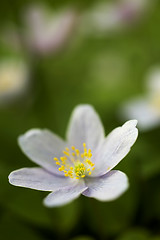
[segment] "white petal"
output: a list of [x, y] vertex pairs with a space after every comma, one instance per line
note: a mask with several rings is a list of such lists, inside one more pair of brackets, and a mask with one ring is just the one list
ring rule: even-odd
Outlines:
[[160, 124], [160, 117], [152, 107], [148, 100], [144, 98], [144, 99], [139, 98], [139, 99], [134, 100], [129, 102], [123, 106], [122, 105], [121, 115], [124, 114], [122, 115], [128, 118], [133, 119], [135, 119], [134, 118], [138, 120], [138, 124], [139, 128], [143, 130], [147, 130], [152, 128]]
[[11, 172], [11, 174], [9, 176], [9, 181], [12, 185], [29, 188], [38, 190], [47, 191], [53, 191], [57, 190], [61, 188], [64, 188], [68, 186], [72, 186], [74, 183], [74, 181], [72, 179], [63, 177], [59, 177], [52, 174], [41, 168], [24, 168]]
[[79, 180], [76, 185], [72, 187], [64, 188], [66, 189], [61, 189], [55, 192], [49, 194], [44, 200], [44, 205], [48, 207], [56, 207], [64, 205], [69, 203], [80, 196], [81, 193], [87, 189], [87, 187], [85, 185], [83, 180]]
[[80, 106], [76, 107], [72, 114], [70, 121], [69, 126], [67, 133], [67, 138], [70, 143], [71, 144], [75, 145], [81, 151], [83, 151], [83, 145], [81, 145], [85, 142], [87, 144], [87, 148], [89, 148], [93, 151], [97, 148], [104, 138], [104, 130], [101, 122], [99, 117], [93, 108], [89, 105], [78, 105]]
[[101, 201], [110, 201], [115, 199], [119, 197], [128, 187], [128, 179], [126, 175], [123, 172], [114, 170], [100, 177], [94, 178], [89, 178], [86, 180], [86, 184], [88, 187], [89, 188], [82, 193], [82, 194], [88, 197], [96, 198], [97, 199]]
[[23, 135], [19, 137], [19, 144], [22, 150], [31, 160], [44, 168], [49, 171], [59, 175], [62, 175], [62, 173], [58, 171], [59, 166], [54, 163], [56, 162], [52, 159], [55, 157], [59, 157], [63, 155], [62, 150], [66, 147], [66, 143], [60, 138], [54, 134], [47, 130], [42, 130], [34, 129], [29, 131]]
[[131, 146], [133, 145], [136, 140], [138, 135], [138, 131], [136, 127], [137, 121], [138, 120], [131, 120], [127, 122], [121, 127], [119, 127], [113, 130], [106, 138], [100, 149], [98, 154], [95, 157], [96, 161], [95, 165], [95, 169], [92, 174], [93, 176], [102, 175], [109, 171], [113, 168], [127, 155], [130, 150]]

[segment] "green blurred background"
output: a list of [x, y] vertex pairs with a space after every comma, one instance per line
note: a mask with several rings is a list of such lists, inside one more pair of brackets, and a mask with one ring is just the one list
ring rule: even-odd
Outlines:
[[[8, 175], [11, 171], [23, 167], [35, 166], [20, 150], [17, 143], [17, 137], [32, 128], [47, 128], [64, 138], [70, 114], [76, 105], [82, 103], [92, 104], [100, 115], [107, 134], [114, 128], [123, 123], [117, 115], [120, 105], [124, 102], [144, 92], [144, 84], [146, 75], [149, 68], [160, 63], [160, 1], [153, 1], [153, 5], [135, 21], [131, 21], [131, 25], [126, 18], [127, 24], [124, 28], [112, 33], [106, 31], [101, 34], [84, 30], [82, 24], [83, 13], [91, 10], [94, 4], [100, 3], [100, 0], [50, 1], [35, 1], [47, 5], [50, 10], [57, 11], [64, 7], [73, 6], [76, 10], [78, 18], [74, 31], [65, 45], [55, 53], [51, 51], [47, 54], [34, 53], [25, 46], [21, 29], [23, 28], [22, 13], [33, 1], [7, 0], [2, 0], [0, 10], [0, 33], [2, 37], [5, 28], [12, 23], [17, 27], [19, 36], [21, 40], [21, 46], [18, 50], [7, 41], [0, 41], [0, 60], [11, 57], [21, 58], [26, 62], [29, 69], [29, 87], [21, 97], [15, 98], [0, 107], [0, 238], [5, 240], [12, 239], [48, 240], [53, 239], [91, 240], [95, 239], [120, 240], [146, 240], [151, 239], [156, 240], [160, 239], [160, 150], [159, 145], [160, 127], [144, 133], [140, 131], [138, 139], [131, 151], [123, 161], [117, 167], [128, 175], [130, 183], [130, 189], [116, 201], [103, 203], [82, 196], [71, 204], [60, 208], [47, 209], [42, 204], [42, 200], [47, 193], [10, 186], [8, 182]], [[112, 3], [116, 4], [120, 1], [104, 1]]]

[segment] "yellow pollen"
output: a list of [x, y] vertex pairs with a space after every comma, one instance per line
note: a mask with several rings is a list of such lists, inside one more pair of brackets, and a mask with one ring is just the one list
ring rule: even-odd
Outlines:
[[78, 149], [74, 150], [76, 151], [77, 156], [79, 156], [79, 150]]
[[64, 151], [63, 152], [64, 154], [68, 156], [70, 156], [70, 154], [68, 152]]
[[87, 148], [84, 148], [84, 152], [87, 152]]
[[70, 150], [67, 146], [63, 152], [64, 156], [61, 156], [59, 160], [57, 157], [53, 158], [55, 162], [55, 164], [61, 166], [57, 169], [61, 172], [63, 172], [65, 177], [68, 177], [78, 179], [85, 178], [86, 176], [90, 176], [93, 170], [95, 169], [94, 164], [91, 160], [92, 155], [91, 150], [92, 149], [87, 149], [86, 144], [87, 143], [83, 143], [84, 151], [85, 152], [81, 152], [74, 146], [72, 146]]
[[85, 167], [81, 167], [80, 170], [81, 171], [85, 171]]

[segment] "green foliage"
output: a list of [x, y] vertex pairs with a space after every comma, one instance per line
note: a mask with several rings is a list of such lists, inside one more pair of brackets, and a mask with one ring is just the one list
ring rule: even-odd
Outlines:
[[[159, 232], [160, 220], [160, 193], [159, 189], [160, 183], [160, 152], [159, 147], [160, 127], [146, 133], [141, 133], [135, 145], [127, 157], [117, 167], [128, 175], [130, 182], [130, 189], [121, 197], [114, 202], [102, 203], [95, 200], [82, 197], [70, 204], [61, 208], [47, 209], [41, 204], [46, 193], [10, 186], [7, 179], [10, 171], [23, 167], [36, 166], [20, 152], [16, 138], [30, 128], [48, 128], [64, 138], [70, 114], [74, 106], [81, 103], [88, 103], [93, 105], [101, 116], [107, 134], [114, 128], [122, 124], [117, 114], [120, 104], [130, 99], [144, 93], [144, 84], [146, 75], [149, 68], [160, 63], [160, 5], [158, 0], [156, 6], [151, 10], [145, 18], [128, 29], [110, 36], [104, 35], [103, 37], [89, 36], [85, 38], [79, 35], [73, 37], [73, 41], [58, 53], [47, 56], [30, 56], [24, 48], [22, 52], [16, 52], [4, 43], [0, 45], [0, 58], [11, 56], [20, 57], [26, 60], [30, 68], [30, 88], [22, 99], [16, 100], [7, 105], [0, 108], [0, 211], [0, 227], [1, 239], [28, 239], [32, 240], [53, 239], [90, 240], [94, 239], [141, 240], [160, 240]], [[11, 21], [20, 27], [20, 12], [27, 5], [28, 1], [15, 0], [13, 9], [9, 0], [2, 2], [0, 10], [0, 23], [1, 29], [5, 27], [7, 23]], [[79, 1], [48, 1], [49, 7], [60, 8], [69, 3], [76, 4], [82, 11], [91, 8], [93, 1], [77, 0]]]

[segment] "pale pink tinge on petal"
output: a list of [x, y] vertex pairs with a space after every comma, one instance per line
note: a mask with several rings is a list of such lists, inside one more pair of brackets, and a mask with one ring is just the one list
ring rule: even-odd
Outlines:
[[103, 3], [94, 4], [92, 8], [84, 14], [84, 20], [82, 26], [86, 34], [87, 33], [91, 33], [96, 35], [106, 34], [110, 34], [118, 31], [132, 25], [134, 23], [140, 20], [151, 7], [152, 3], [149, 3], [152, 1], [146, 0], [122, 0], [120, 1]]
[[32, 6], [26, 10], [25, 15], [24, 21], [26, 26], [25, 37], [28, 47], [32, 50], [38, 53], [45, 54], [47, 54], [51, 52], [56, 52], [64, 46], [72, 34], [77, 21], [77, 14], [76, 10], [72, 8], [68, 9], [63, 9], [60, 11], [52, 11], [45, 6], [39, 5], [37, 5]]

